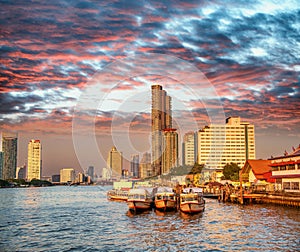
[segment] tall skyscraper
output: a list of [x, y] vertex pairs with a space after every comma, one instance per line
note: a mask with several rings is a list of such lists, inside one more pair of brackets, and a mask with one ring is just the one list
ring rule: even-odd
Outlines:
[[36, 140], [32, 139], [28, 144], [27, 171], [27, 180], [30, 181], [33, 179], [41, 179], [42, 170], [40, 169], [42, 168], [41, 165], [42, 160], [41, 159], [41, 144], [40, 140]]
[[182, 147], [182, 165], [188, 165], [192, 166], [195, 164], [196, 160], [195, 149], [196, 151], [195, 144], [195, 133], [193, 132], [189, 132], [184, 135]]
[[12, 179], [16, 177], [17, 159], [17, 149], [18, 135], [14, 133], [7, 133], [1, 132], [0, 151], [0, 172], [1, 170], [0, 177], [2, 179]]
[[199, 164], [205, 164], [206, 168], [211, 169], [222, 169], [228, 163], [232, 162], [237, 164], [242, 168], [246, 160], [251, 159], [255, 159], [255, 139], [254, 126], [246, 122], [241, 122], [239, 117], [230, 117], [226, 119], [226, 124], [222, 125], [209, 125], [198, 131], [198, 155], [197, 159]]
[[140, 177], [139, 172], [139, 155], [137, 154], [133, 155], [132, 154], [131, 161], [131, 170], [132, 176], [136, 178]]
[[122, 152], [120, 152], [115, 148], [117, 147], [112, 147], [112, 148], [108, 155], [107, 162], [107, 168], [111, 170], [112, 177], [119, 178], [122, 176], [123, 162]]
[[163, 130], [168, 128], [172, 128], [171, 97], [167, 95], [166, 91], [159, 85], [152, 85], [152, 106], [151, 115], [152, 123], [151, 127], [152, 133], [152, 161], [151, 159], [152, 167], [152, 175], [160, 175], [162, 172], [162, 154]]
[[171, 168], [178, 166], [178, 135], [176, 131], [176, 129], [174, 129], [168, 128], [170, 129], [165, 129], [163, 133], [163, 146], [162, 165], [162, 174], [165, 174], [169, 172]]

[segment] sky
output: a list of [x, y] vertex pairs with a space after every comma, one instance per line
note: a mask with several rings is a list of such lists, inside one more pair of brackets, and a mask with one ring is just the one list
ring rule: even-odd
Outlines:
[[0, 0], [0, 130], [19, 132], [18, 165], [26, 163], [27, 145], [30, 139], [41, 139], [43, 151], [43, 175], [57, 174], [61, 168], [72, 167], [79, 171], [85, 170], [90, 164], [95, 167], [98, 175], [105, 164], [108, 152], [114, 144], [123, 153], [126, 160], [130, 159], [130, 155], [150, 151], [151, 97], [151, 84], [160, 84], [172, 98], [174, 124], [181, 136], [188, 131], [195, 131], [211, 123], [219, 123], [229, 116], [239, 116], [243, 120], [255, 125], [256, 143], [256, 157], [264, 159], [284, 154], [285, 149], [289, 152], [300, 143], [300, 1], [259, 0], [163, 1], [97, 1], [89, 0], [17, 1]]

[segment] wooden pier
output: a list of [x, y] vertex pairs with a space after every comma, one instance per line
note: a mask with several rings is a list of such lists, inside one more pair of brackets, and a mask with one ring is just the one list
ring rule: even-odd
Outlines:
[[223, 202], [228, 202], [244, 204], [253, 204], [258, 203], [273, 204], [285, 206], [295, 207], [300, 208], [300, 195], [298, 194], [290, 194], [278, 193], [274, 194], [268, 193], [249, 193], [237, 194], [233, 193], [223, 200]]

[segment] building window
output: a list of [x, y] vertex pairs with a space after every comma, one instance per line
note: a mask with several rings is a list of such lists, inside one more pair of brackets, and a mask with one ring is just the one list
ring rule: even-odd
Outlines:
[[291, 182], [291, 189], [294, 190], [299, 190], [299, 182]]
[[286, 170], [286, 166], [284, 165], [283, 165], [279, 167], [279, 170]]
[[283, 182], [283, 189], [285, 190], [289, 190], [290, 188], [290, 182]]
[[287, 167], [288, 170], [295, 170], [295, 164], [289, 164]]

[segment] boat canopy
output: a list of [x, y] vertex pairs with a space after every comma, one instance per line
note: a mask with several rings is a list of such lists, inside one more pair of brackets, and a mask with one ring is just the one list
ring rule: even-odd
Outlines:
[[150, 192], [144, 188], [137, 188], [135, 189], [130, 189], [128, 193], [130, 195], [138, 194], [141, 195], [149, 195], [152, 193], [148, 193]]
[[202, 193], [203, 191], [203, 189], [201, 188], [195, 187], [191, 187], [193, 188], [185, 188], [183, 189], [183, 193]]
[[158, 187], [157, 189], [157, 193], [162, 193], [167, 192], [172, 193], [173, 191], [174, 190], [170, 187]]

